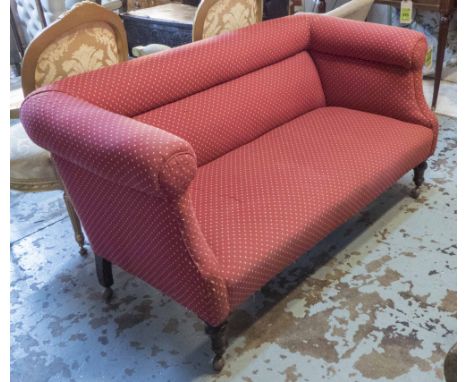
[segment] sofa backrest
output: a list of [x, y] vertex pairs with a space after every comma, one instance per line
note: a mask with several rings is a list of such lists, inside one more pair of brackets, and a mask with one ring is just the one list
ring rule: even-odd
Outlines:
[[184, 138], [193, 146], [201, 165], [306, 112], [325, 105], [325, 99], [320, 81], [313, 61], [308, 52], [310, 37], [310, 21], [305, 17], [298, 16], [261, 23], [251, 27], [153, 55], [66, 79], [50, 85], [49, 89], [66, 93], [118, 114], [128, 116], [169, 131]]

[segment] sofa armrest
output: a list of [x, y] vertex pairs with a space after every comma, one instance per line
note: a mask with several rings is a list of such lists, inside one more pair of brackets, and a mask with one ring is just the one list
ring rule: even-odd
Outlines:
[[28, 134], [33, 141], [58, 156], [75, 164], [84, 169], [113, 182], [149, 194], [162, 193], [166, 196], [175, 196], [183, 193], [195, 175], [197, 166], [194, 150], [186, 141], [168, 132], [121, 115], [113, 113], [74, 97], [61, 92], [50, 90], [40, 90], [27, 97], [21, 106], [20, 117]]
[[340, 106], [392, 117], [400, 120], [425, 126], [433, 129], [435, 138], [437, 134], [438, 122], [425, 101], [422, 85], [422, 68], [427, 48], [426, 40], [423, 34], [402, 28], [315, 15], [310, 15], [311, 19], [310, 46], [311, 54], [317, 66], [328, 106]]
[[389, 65], [393, 65], [408, 69], [421, 69], [426, 51], [426, 37], [421, 33], [402, 28], [372, 23], [366, 23], [334, 17], [324, 17], [316, 14], [307, 16], [312, 18], [310, 40], [311, 48], [315, 51], [345, 57], [377, 62]]

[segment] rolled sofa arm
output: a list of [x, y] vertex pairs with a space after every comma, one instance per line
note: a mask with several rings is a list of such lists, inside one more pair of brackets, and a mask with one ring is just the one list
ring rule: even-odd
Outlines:
[[400, 120], [425, 126], [433, 129], [436, 137], [438, 122], [425, 101], [422, 85], [422, 68], [427, 48], [425, 35], [402, 28], [317, 15], [309, 15], [312, 19], [310, 34], [310, 51], [319, 72], [328, 106], [340, 106], [392, 117]]
[[195, 175], [197, 167], [195, 154], [190, 144], [184, 140], [168, 132], [121, 115], [110, 112], [67, 94], [52, 90], [41, 90], [33, 93], [25, 99], [21, 107], [20, 118], [28, 134], [34, 142], [50, 151], [54, 154], [75, 164], [86, 170], [122, 186], [129, 187], [148, 194], [163, 192], [167, 196], [174, 196], [183, 193]]

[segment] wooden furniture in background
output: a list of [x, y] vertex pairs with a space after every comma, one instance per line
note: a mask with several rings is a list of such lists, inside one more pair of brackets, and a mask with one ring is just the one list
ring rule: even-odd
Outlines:
[[[40, 87], [66, 77], [124, 61], [128, 59], [128, 55], [126, 34], [121, 19], [111, 11], [91, 2], [82, 2], [77, 4], [61, 18], [47, 27], [30, 43], [24, 55], [21, 76], [23, 92], [25, 96]], [[84, 236], [81, 228], [81, 224], [66, 190], [56, 172], [49, 152], [37, 146], [30, 140], [19, 121], [13, 121], [10, 133], [10, 188], [20, 191], [34, 192], [59, 189], [64, 190], [64, 198], [67, 209], [74, 231], [76, 240], [80, 247], [80, 254], [84, 255], [87, 251], [84, 246]]]
[[[443, 64], [448, 33], [450, 17], [456, 12], [457, 0], [413, 0], [414, 8], [417, 9], [437, 11], [440, 14], [439, 19], [440, 23], [439, 26], [438, 45], [436, 62], [435, 73], [434, 90], [432, 102], [432, 109], [435, 110], [437, 103], [438, 94], [442, 75]], [[401, 3], [401, 0], [375, 0], [376, 3], [399, 7]]]
[[262, 0], [204, 0], [197, 6], [181, 3], [169, 3], [153, 7], [135, 10], [121, 15], [127, 32], [129, 48], [132, 52], [135, 47], [142, 45], [162, 44], [171, 47], [179, 46], [228, 31], [251, 25], [262, 20]]

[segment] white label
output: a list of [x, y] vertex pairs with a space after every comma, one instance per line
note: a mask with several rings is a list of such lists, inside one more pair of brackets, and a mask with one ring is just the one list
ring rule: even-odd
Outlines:
[[411, 0], [404, 0], [401, 2], [400, 17], [400, 23], [403, 24], [409, 24], [412, 22], [413, 16], [413, 4]]

